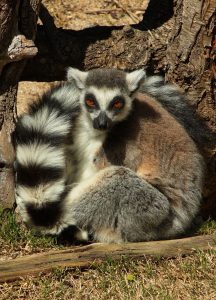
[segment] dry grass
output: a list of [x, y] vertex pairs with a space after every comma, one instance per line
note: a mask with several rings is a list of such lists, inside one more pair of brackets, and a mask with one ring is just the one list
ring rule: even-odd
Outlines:
[[[104, 263], [92, 266], [89, 270], [59, 269], [55, 269], [49, 274], [32, 277], [12, 283], [0, 284], [0, 300], [24, 299], [41, 300], [50, 299], [55, 300], [59, 299], [63, 300], [78, 299], [182, 299], [216, 299], [216, 253], [212, 249], [206, 252], [195, 251], [193, 255], [184, 258], [180, 257], [173, 259], [146, 259], [142, 261], [133, 261], [123, 257], [120, 261], [115, 262], [110, 259]], [[18, 225], [13, 214], [4, 215], [0, 213], [0, 259], [12, 258], [23, 255], [61, 247], [54, 238], [37, 237], [30, 231], [28, 231]], [[209, 220], [200, 228], [200, 233], [205, 234], [214, 234], [216, 231], [216, 221]]]

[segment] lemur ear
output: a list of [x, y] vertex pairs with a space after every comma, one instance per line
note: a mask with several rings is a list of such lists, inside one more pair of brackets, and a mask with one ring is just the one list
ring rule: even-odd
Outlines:
[[80, 71], [80, 70], [75, 68], [69, 67], [67, 71], [67, 80], [70, 81], [74, 81], [78, 88], [80, 89], [84, 89], [85, 85], [86, 77], [87, 79], [88, 72]]
[[140, 81], [146, 77], [146, 71], [145, 73], [144, 69], [138, 69], [140, 70], [133, 71], [129, 73], [126, 74], [126, 79], [129, 91], [133, 92], [134, 91], [137, 89], [140, 82]]

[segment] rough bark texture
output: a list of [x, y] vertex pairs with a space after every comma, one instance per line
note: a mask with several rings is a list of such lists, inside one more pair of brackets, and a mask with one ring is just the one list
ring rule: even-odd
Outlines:
[[[132, 27], [104, 27], [88, 29], [77, 32], [70, 30], [57, 29], [45, 6], [41, 12], [41, 19], [44, 25], [39, 27], [36, 43], [39, 49], [39, 54], [27, 64], [22, 79], [45, 81], [63, 80], [65, 73], [65, 68], [69, 65], [85, 69], [89, 69], [97, 67], [116, 67], [126, 69], [133, 69], [145, 66], [150, 73], [157, 72], [164, 74], [167, 80], [179, 84], [188, 94], [190, 102], [195, 108], [197, 112], [210, 128], [216, 132], [216, 101], [214, 93], [216, 71], [214, 62], [216, 49], [215, 8], [215, 0], [174, 0], [167, 0], [161, 1], [151, 0], [141, 23]], [[208, 166], [208, 172], [206, 180], [204, 195], [204, 206], [203, 210], [205, 217], [212, 213], [216, 218], [216, 144], [213, 140], [206, 148], [205, 155]]]
[[35, 37], [36, 29], [36, 24], [39, 11], [40, 0], [22, 0], [18, 1], [10, 0], [1, 0], [0, 7], [0, 205], [4, 207], [10, 207], [13, 205], [14, 197], [14, 185], [13, 166], [12, 168], [14, 154], [11, 139], [11, 134], [14, 128], [14, 121], [16, 114], [16, 104], [17, 84], [25, 64], [25, 59], [36, 55], [37, 51], [33, 41]]
[[29, 255], [11, 260], [0, 262], [0, 282], [11, 281], [30, 275], [34, 275], [41, 272], [45, 273], [56, 267], [88, 267], [93, 264], [91, 263], [105, 261], [109, 256], [113, 260], [120, 259], [122, 255], [132, 258], [136, 258], [143, 259], [147, 256], [156, 257], [164, 257], [168, 258], [191, 254], [196, 250], [201, 250], [216, 249], [214, 237], [209, 235], [210, 236], [200, 236], [175, 240], [163, 241], [158, 241], [139, 243], [117, 244], [93, 244], [86, 246], [64, 250], [55, 251], [51, 251], [44, 253]]

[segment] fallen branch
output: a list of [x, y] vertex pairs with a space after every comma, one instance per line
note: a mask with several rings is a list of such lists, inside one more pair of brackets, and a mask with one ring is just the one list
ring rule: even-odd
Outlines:
[[173, 240], [136, 243], [120, 244], [101, 244], [97, 243], [85, 246], [56, 251], [51, 251], [22, 257], [12, 260], [8, 260], [0, 263], [0, 282], [13, 281], [29, 275], [34, 275], [41, 272], [47, 272], [56, 267], [89, 267], [94, 262], [100, 262], [106, 260], [109, 256], [114, 260], [121, 258], [121, 256], [125, 256], [133, 258], [143, 258], [147, 256], [154, 257], [176, 257], [180, 255], [187, 255], [192, 253], [196, 250], [206, 250], [211, 249], [216, 250], [216, 244], [214, 236], [209, 235], [205, 236], [199, 236]]

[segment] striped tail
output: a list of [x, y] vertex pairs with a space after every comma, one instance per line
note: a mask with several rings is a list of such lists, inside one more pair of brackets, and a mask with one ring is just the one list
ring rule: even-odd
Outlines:
[[16, 146], [16, 160], [15, 164], [16, 172], [16, 200], [19, 212], [25, 222], [36, 226], [49, 227], [55, 224], [61, 216], [62, 210], [62, 201], [66, 193], [65, 182], [65, 147], [75, 120], [79, 113], [79, 91], [71, 84], [64, 84], [53, 89], [49, 92], [43, 95], [38, 102], [31, 105], [28, 113], [20, 117], [17, 123], [14, 135]]

